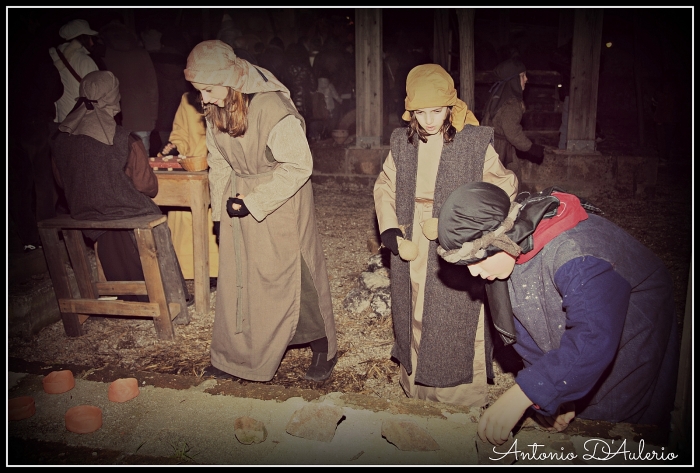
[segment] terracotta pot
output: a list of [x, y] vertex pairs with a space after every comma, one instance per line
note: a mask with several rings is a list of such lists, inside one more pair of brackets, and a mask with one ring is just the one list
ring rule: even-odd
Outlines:
[[65, 417], [65, 421], [66, 429], [75, 433], [90, 433], [99, 429], [102, 425], [102, 412], [100, 408], [88, 405], [80, 405], [67, 410]]
[[134, 398], [139, 395], [139, 390], [137, 378], [122, 378], [116, 380], [110, 384], [108, 391], [108, 397], [110, 401], [117, 402], [124, 402]]
[[28, 396], [16, 397], [18, 398], [9, 399], [8, 404], [8, 420], [21, 420], [33, 416], [36, 411], [34, 399]]
[[51, 372], [46, 376], [42, 380], [44, 391], [51, 394], [63, 393], [72, 389], [75, 385], [75, 380], [72, 371], [68, 370], [62, 370], [60, 371], [55, 371]]

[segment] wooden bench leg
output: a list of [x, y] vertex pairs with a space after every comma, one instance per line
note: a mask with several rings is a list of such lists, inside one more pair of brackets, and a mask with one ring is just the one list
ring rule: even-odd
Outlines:
[[[88, 299], [97, 299], [99, 294], [92, 276], [93, 272], [87, 254], [87, 248], [85, 244], [81, 230], [64, 230], [63, 233], [74, 274], [81, 298]], [[78, 317], [81, 324], [90, 317], [84, 314], [79, 314]]]
[[[57, 299], [72, 299], [73, 297], [67, 270], [61, 255], [61, 242], [58, 235], [59, 230], [39, 228], [39, 232], [42, 243], [47, 264], [52, 281], [53, 288]], [[83, 331], [77, 313], [60, 312], [65, 332], [67, 336], [72, 337], [83, 335]]]
[[137, 242], [147, 290], [150, 301], [158, 303], [160, 310], [160, 317], [153, 318], [157, 336], [160, 339], [173, 340], [175, 336], [169, 308], [164, 289], [158, 258], [158, 254], [152, 229], [134, 229]]
[[158, 254], [158, 260], [160, 267], [166, 299], [169, 305], [175, 304], [179, 304], [179, 314], [170, 314], [175, 321], [174, 323], [185, 325], [190, 323], [190, 318], [189, 311], [187, 310], [185, 289], [183, 286], [183, 282], [182, 274], [172, 242], [170, 234], [170, 230], [166, 223], [153, 227], [153, 234]]

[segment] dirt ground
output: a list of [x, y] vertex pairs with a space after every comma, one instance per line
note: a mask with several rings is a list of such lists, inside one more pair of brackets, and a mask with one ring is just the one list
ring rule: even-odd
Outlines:
[[[336, 321], [340, 357], [333, 376], [323, 384], [304, 380], [303, 375], [311, 357], [310, 348], [294, 348], [287, 351], [274, 378], [265, 384], [316, 390], [324, 394], [329, 392], [360, 393], [387, 399], [398, 399], [406, 397], [398, 384], [399, 366], [390, 358], [393, 336], [391, 318], [371, 318], [364, 314], [353, 314], [343, 309], [342, 302], [349, 291], [356, 287], [359, 274], [366, 269], [369, 256], [368, 239], [376, 237], [376, 219], [370, 190], [345, 189], [331, 184], [314, 185], [318, 222], [328, 266]], [[107, 368], [114, 369], [201, 377], [204, 369], [208, 365], [215, 296], [212, 292], [210, 313], [203, 317], [193, 314], [190, 325], [175, 327], [177, 339], [171, 342], [158, 340], [151, 320], [91, 317], [84, 323], [86, 334], [77, 338], [66, 337], [61, 321], [47, 327], [30, 340], [15, 338], [8, 339], [9, 368], [29, 363], [43, 366], [70, 365], [88, 367], [95, 371]], [[604, 211], [606, 217], [626, 230], [650, 248], [665, 262], [673, 277], [678, 321], [682, 322], [688, 287], [689, 267], [692, 255], [692, 171], [689, 157], [678, 157], [684, 164], [659, 167], [658, 185], [654, 196], [642, 199], [610, 193], [586, 197]], [[488, 393], [492, 402], [511, 384], [520, 362], [511, 350], [497, 353], [496, 378]], [[655, 153], [655, 147], [637, 147], [629, 135], [607, 128], [606, 140], [597, 146], [603, 154], [630, 154]], [[243, 387], [260, 383], [235, 380]]]

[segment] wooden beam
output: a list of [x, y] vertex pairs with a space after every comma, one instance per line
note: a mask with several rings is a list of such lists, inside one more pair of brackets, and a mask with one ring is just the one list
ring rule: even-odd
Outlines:
[[465, 102], [470, 110], [474, 111], [475, 107], [474, 87], [476, 83], [475, 75], [474, 50], [474, 24], [475, 10], [472, 8], [457, 8], [456, 11], [458, 21], [459, 35], [459, 56], [460, 62], [459, 67], [460, 73], [459, 94], [459, 98]]
[[603, 8], [593, 8], [587, 9], [577, 8], [575, 12], [573, 37], [571, 79], [566, 149], [570, 151], [587, 152], [595, 152], [595, 126], [596, 120], [603, 17]]
[[166, 215], [146, 215], [124, 219], [97, 221], [72, 219], [68, 216], [63, 215], [42, 221], [38, 223], [39, 228], [79, 229], [125, 229], [144, 228], [142, 229], [152, 228], [168, 220]]
[[669, 451], [678, 452], [682, 461], [690, 458], [693, 446], [693, 426], [692, 417], [693, 410], [692, 406], [693, 398], [692, 394], [693, 382], [693, 355], [692, 350], [693, 329], [692, 325], [693, 313], [693, 301], [692, 280], [693, 269], [691, 264], [689, 271], [686, 300], [682, 331], [675, 403], [671, 421], [672, 427], [669, 440]]
[[[51, 228], [43, 228], [39, 221], [39, 232], [51, 278], [53, 287], [57, 300], [64, 298], [69, 299], [73, 296], [66, 267], [61, 254], [61, 247], [63, 244], [59, 238], [58, 234], [59, 230]], [[70, 337], [76, 337], [84, 334], [77, 313], [61, 311], [61, 317], [66, 335]]]
[[100, 296], [106, 295], [110, 296], [115, 295], [147, 295], [147, 289], [144, 281], [109, 281], [105, 282], [101, 282], [95, 283]]
[[433, 62], [442, 66], [445, 70], [449, 72], [449, 66], [448, 61], [451, 44], [449, 42], [450, 35], [449, 20], [449, 9], [441, 8], [433, 9], [433, 19], [434, 29], [433, 42]]
[[380, 147], [383, 130], [383, 75], [382, 12], [380, 8], [356, 8], [355, 17], [356, 105], [356, 147], [362, 148]]
[[149, 303], [126, 301], [115, 301], [91, 299], [59, 299], [59, 307], [61, 312], [78, 313], [82, 313], [94, 315], [102, 315], [125, 316], [159, 318], [161, 313], [158, 303]]

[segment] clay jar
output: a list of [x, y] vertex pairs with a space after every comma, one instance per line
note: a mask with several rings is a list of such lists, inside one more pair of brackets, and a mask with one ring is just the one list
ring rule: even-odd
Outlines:
[[81, 434], [94, 432], [102, 426], [102, 412], [100, 408], [88, 405], [81, 405], [68, 409], [65, 415], [65, 424], [68, 431]]
[[55, 371], [51, 372], [46, 376], [42, 380], [44, 391], [51, 394], [57, 394], [66, 392], [72, 389], [75, 385], [75, 380], [72, 371], [68, 370], [63, 370], [59, 371]]
[[8, 420], [20, 420], [25, 419], [34, 415], [36, 411], [34, 399], [28, 396], [16, 397], [18, 398], [9, 399], [8, 404]]
[[120, 378], [111, 383], [108, 390], [108, 400], [115, 402], [124, 402], [134, 398], [139, 395], [139, 390], [137, 378]]

